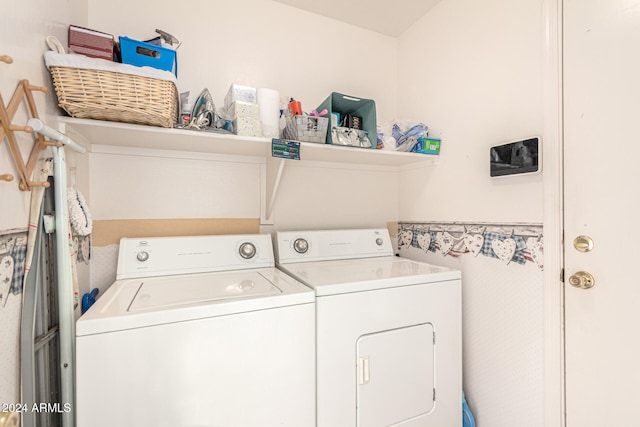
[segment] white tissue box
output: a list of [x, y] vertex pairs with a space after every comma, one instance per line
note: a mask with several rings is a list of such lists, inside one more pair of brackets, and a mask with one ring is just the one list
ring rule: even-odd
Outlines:
[[236, 117], [251, 118], [258, 120], [260, 120], [260, 114], [259, 105], [255, 103], [251, 103], [240, 101], [233, 101], [227, 111], [227, 116], [231, 119], [235, 119]]
[[260, 120], [255, 118], [238, 116], [233, 120], [234, 132], [238, 135], [245, 136], [262, 137], [262, 128]]
[[255, 87], [245, 86], [233, 83], [230, 87], [225, 97], [225, 102], [224, 100], [225, 107], [228, 111], [230, 109], [231, 105], [234, 101], [239, 101], [249, 103], [257, 103], [257, 98], [256, 94], [257, 92]]

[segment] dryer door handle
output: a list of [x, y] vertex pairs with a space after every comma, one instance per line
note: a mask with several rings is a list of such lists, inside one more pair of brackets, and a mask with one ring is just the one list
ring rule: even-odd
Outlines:
[[369, 360], [369, 355], [363, 356], [359, 358], [358, 362], [359, 380], [359, 385], [364, 385], [369, 383], [370, 379]]

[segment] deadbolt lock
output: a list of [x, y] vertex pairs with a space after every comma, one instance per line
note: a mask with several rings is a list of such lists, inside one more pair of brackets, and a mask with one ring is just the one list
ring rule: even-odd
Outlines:
[[583, 289], [587, 289], [592, 288], [595, 284], [595, 279], [591, 274], [587, 272], [579, 271], [569, 277], [569, 283], [573, 286], [577, 288]]
[[573, 242], [574, 248], [580, 252], [588, 252], [592, 250], [594, 246], [594, 244], [593, 239], [589, 236], [584, 235], [580, 235], [575, 238]]

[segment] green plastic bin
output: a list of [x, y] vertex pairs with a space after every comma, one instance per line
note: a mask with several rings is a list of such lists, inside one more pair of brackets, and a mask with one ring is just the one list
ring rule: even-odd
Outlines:
[[[375, 101], [373, 100], [356, 97], [333, 92], [316, 110], [321, 111], [326, 108], [330, 113], [337, 112], [342, 117], [347, 114], [351, 114], [362, 117], [363, 129], [367, 132], [369, 140], [371, 141], [371, 148], [375, 149], [377, 144], [377, 127]], [[326, 143], [333, 144], [332, 137], [331, 126], [328, 126]]]

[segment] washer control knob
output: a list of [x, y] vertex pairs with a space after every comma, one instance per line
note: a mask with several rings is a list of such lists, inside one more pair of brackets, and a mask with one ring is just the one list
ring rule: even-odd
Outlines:
[[149, 253], [146, 251], [141, 251], [137, 253], [136, 257], [138, 261], [143, 262], [147, 261], [149, 258]]
[[382, 238], [378, 238], [376, 239], [376, 243], [378, 246], [382, 246], [384, 242]]
[[240, 245], [239, 252], [240, 256], [245, 259], [250, 259], [254, 257], [256, 253], [256, 248], [254, 244], [250, 242], [245, 242]]
[[299, 238], [295, 240], [293, 245], [296, 252], [303, 254], [307, 252], [309, 247], [309, 246], [308, 242], [304, 239], [303, 238]]

